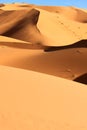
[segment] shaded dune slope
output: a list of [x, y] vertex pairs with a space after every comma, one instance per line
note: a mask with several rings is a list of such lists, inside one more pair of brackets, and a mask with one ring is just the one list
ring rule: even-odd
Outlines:
[[18, 11], [20, 10], [16, 11], [2, 11], [2, 13], [0, 15], [0, 30], [1, 28], [0, 33], [1, 35], [14, 38], [29, 42], [33, 43], [33, 44], [37, 43], [35, 44], [40, 44], [42, 41], [42, 37], [36, 25], [38, 20], [39, 15], [39, 11], [38, 11], [34, 9], [30, 10], [24, 10]]
[[52, 46], [54, 47], [50, 46], [52, 47], [46, 47], [46, 49], [44, 51], [48, 52], [53, 51], [66, 49], [75, 48], [87, 48], [87, 40], [82, 40], [80, 41], [70, 45], [64, 46], [56, 47]]
[[74, 79], [74, 81], [79, 82], [85, 84], [87, 84], [87, 73], [86, 73], [82, 75], [81, 75], [78, 77]]
[[1, 4], [0, 2], [0, 7], [2, 7], [6, 5], [2, 3]]

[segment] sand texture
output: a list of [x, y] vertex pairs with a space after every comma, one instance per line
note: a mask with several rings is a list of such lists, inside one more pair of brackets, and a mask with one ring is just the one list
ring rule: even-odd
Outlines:
[[87, 130], [87, 67], [87, 10], [75, 7], [51, 6], [40, 6], [31, 4], [21, 3], [13, 3], [11, 4], [0, 4], [0, 130]]

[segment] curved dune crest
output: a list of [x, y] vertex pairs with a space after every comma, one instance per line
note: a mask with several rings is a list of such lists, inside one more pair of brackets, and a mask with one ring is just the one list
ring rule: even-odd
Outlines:
[[5, 5], [0, 7], [2, 8], [0, 9], [8, 11], [7, 10], [9, 11], [12, 10], [25, 10], [30, 8], [31, 10], [33, 7], [33, 5], [26, 4], [18, 3], [14, 3], [10, 4], [3, 4]]
[[52, 130], [57, 129], [64, 130], [71, 129], [69, 130], [77, 129], [81, 130], [82, 129], [86, 130], [87, 128], [87, 122], [86, 124], [87, 118], [87, 112], [86, 114], [87, 108], [87, 87], [84, 85], [79, 84], [72, 81], [70, 81], [52, 76], [47, 75], [33, 72], [31, 71], [27, 71], [19, 69], [16, 69], [8, 67], [0, 66], [0, 80], [1, 78], [0, 85], [0, 105], [1, 103], [0, 112], [0, 119], [1, 123], [0, 125], [0, 129], [8, 130], [17, 129], [17, 130], [21, 129], [31, 129], [35, 130], [44, 128], [45, 130], [52, 129]]
[[35, 44], [37, 45], [33, 45], [32, 43], [20, 40], [8, 37], [4, 36], [0, 36], [0, 46], [5, 46], [17, 48], [22, 49], [46, 49], [42, 46], [40, 45]]
[[87, 29], [87, 15], [86, 11], [78, 8], [72, 7], [60, 7], [40, 6], [23, 3], [14, 3], [12, 4], [4, 4], [4, 6], [0, 8], [0, 63], [0, 130], [87, 130]]
[[[1, 58], [0, 62], [1, 64], [27, 69], [33, 70], [39, 72], [45, 73], [62, 77], [64, 78], [73, 79], [79, 76], [85, 72], [87, 63], [85, 61], [86, 57], [87, 40], [87, 32], [86, 27], [87, 29], [87, 24], [85, 23], [77, 22], [73, 19], [77, 16], [77, 11], [81, 17], [77, 17], [82, 19], [83, 14], [81, 14], [85, 12], [77, 8], [71, 7], [50, 7], [46, 6], [42, 8], [42, 7], [34, 5], [20, 4], [17, 3], [13, 4], [7, 4], [3, 7], [0, 8], [0, 31], [1, 39], [5, 38], [4, 39], [5, 41], [1, 40], [0, 45], [5, 46], [11, 47], [15, 47], [15, 52], [17, 47], [18, 48], [20, 53], [20, 49], [27, 49], [23, 51], [23, 55], [18, 55], [19, 61], [16, 61], [18, 59], [15, 59], [15, 63], [14, 62], [12, 62], [16, 56], [16, 53], [14, 57], [14, 53], [10, 54], [13, 57], [10, 61], [10, 55], [9, 57], [6, 50], [6, 52], [7, 58], [9, 62], [5, 62], [3, 59], [3, 63]], [[35, 48], [36, 49], [42, 49], [40, 53], [34, 53]], [[48, 54], [48, 51], [54, 51], [57, 50], [57, 52]], [[70, 64], [68, 59], [72, 59], [75, 63], [71, 62], [71, 64]], [[74, 59], [73, 55], [73, 51], [74, 51], [76, 56]], [[30, 49], [34, 49], [29, 53], [26, 52], [31, 50]], [[78, 63], [73, 60], [75, 59], [79, 62]], [[13, 11], [10, 7], [14, 7]], [[53, 13], [53, 12], [58, 11], [59, 9], [59, 12]], [[83, 49], [84, 53], [80, 51]], [[50, 57], [51, 55], [51, 57], [53, 61], [51, 61]], [[33, 61], [33, 59], [35, 61], [35, 65]], [[61, 56], [63, 59], [60, 60]], [[86, 64], [82, 65], [82, 63], [85, 63]], [[79, 63], [81, 64], [78, 68]], [[32, 52], [32, 55], [29, 54]], [[9, 11], [7, 8], [9, 7]], [[66, 55], [66, 57], [64, 56], [62, 55]], [[23, 57], [23, 61], [21, 60]], [[22, 62], [25, 61], [25, 63]], [[78, 60], [79, 57], [79, 61]]]
[[[87, 39], [87, 32], [86, 30], [87, 24], [84, 24], [83, 22], [83, 24], [79, 22], [76, 22], [67, 18], [62, 14], [64, 13], [59, 13], [57, 14], [51, 13], [41, 9], [39, 9], [40, 13], [39, 20], [37, 24], [40, 31], [45, 37], [46, 35], [45, 39], [47, 40], [46, 44], [45, 42], [44, 45], [49, 46], [67, 46], [75, 43], [76, 42], [81, 41], [79, 40]], [[44, 19], [46, 19], [46, 23], [44, 23]], [[73, 12], [72, 13], [73, 15]], [[70, 14], [71, 16], [71, 13]], [[82, 15], [83, 17], [83, 14]]]
[[[34, 9], [33, 9], [29, 11], [28, 10], [14, 11], [3, 11], [3, 13], [1, 15], [1, 20], [0, 18], [1, 24], [0, 28], [1, 28], [0, 34], [6, 36], [11, 37], [22, 40], [27, 41], [34, 43], [35, 42], [39, 42], [40, 33], [39, 32], [36, 27], [37, 20], [38, 20], [39, 13], [40, 12]], [[5, 15], [6, 13], [6, 17]], [[7, 16], [7, 20], [6, 18]], [[3, 20], [3, 24], [2, 22]], [[10, 20], [11, 19], [13, 20]]]
[[87, 12], [78, 8], [76, 8], [71, 6], [67, 7], [69, 6], [64, 7], [62, 6], [57, 7], [59, 6], [37, 6], [37, 7], [47, 11], [56, 13], [61, 14], [68, 18], [69, 19], [74, 20], [78, 22], [85, 23], [87, 23]]
[[[22, 46], [26, 47], [25, 44], [21, 45], [22, 44], [18, 44], [17, 43], [16, 48], [1, 48], [0, 50], [0, 54], [3, 58], [0, 59], [0, 64], [3, 65], [19, 68], [25, 69], [28, 70], [32, 70], [38, 72], [44, 73], [46, 74], [53, 75], [68, 79], [73, 80], [81, 75], [86, 72], [87, 72], [87, 49], [85, 48], [75, 48], [69, 49], [59, 50], [52, 52], [45, 52], [42, 50], [35, 50], [31, 48], [31, 50], [28, 47], [26, 50], [22, 48], [24, 47]], [[18, 50], [18, 45], [20, 45], [20, 47]], [[29, 47], [31, 46], [29, 45], [26, 46]], [[20, 49], [21, 47], [22, 49]]]
[[47, 52], [55, 51], [60, 50], [70, 49], [75, 48], [87, 48], [87, 40], [83, 40], [79, 41], [75, 43], [65, 46], [52, 46], [46, 47], [44, 51]]
[[[78, 41], [79, 41], [79, 37], [78, 36], [74, 34], [74, 32], [69, 29], [68, 28], [64, 22], [65, 22], [65, 19], [62, 23], [61, 17], [62, 19], [61, 15], [58, 15], [58, 16], [44, 10], [40, 9], [39, 8], [40, 14], [39, 19], [37, 25], [37, 26], [42, 34], [45, 36], [46, 42], [45, 44], [44, 42], [44, 45], [49, 46], [62, 46], [72, 44]], [[44, 24], [44, 19], [46, 19], [46, 21]], [[37, 7], [36, 9], [38, 9]]]
[[25, 43], [29, 43], [21, 40], [20, 40], [8, 37], [4, 36], [0, 36], [0, 42], [14, 42]]
[[[10, 37], [11, 37], [25, 41], [30, 42], [33, 44], [36, 44], [44, 46], [44, 47], [49, 46], [67, 46], [84, 39], [87, 39], [87, 34], [86, 36], [87, 30], [86, 32], [87, 24], [84, 23], [86, 23], [87, 13], [79, 9], [72, 7], [55, 7], [55, 9], [59, 10], [59, 13], [53, 13], [49, 12], [45, 9], [44, 11], [44, 8], [51, 9], [50, 8], [54, 9], [54, 7], [43, 7], [32, 5], [28, 6], [30, 7], [26, 7], [22, 8], [21, 6], [26, 6], [26, 4], [23, 5], [11, 4], [12, 5], [6, 4], [6, 9], [9, 5], [9, 9], [11, 5], [15, 8], [15, 9], [16, 10], [12, 10], [4, 9], [5, 7], [1, 8], [3, 10], [0, 10], [0, 35], [4, 35]], [[84, 21], [83, 25], [81, 22], [75, 22], [76, 20], [74, 19], [78, 18], [79, 20], [77, 21]], [[46, 22], [43, 20], [46, 19]], [[16, 9], [17, 6], [18, 9]], [[71, 16], [66, 16], [69, 15]], [[43, 9], [40, 9], [41, 8]], [[69, 12], [71, 13], [68, 13]]]

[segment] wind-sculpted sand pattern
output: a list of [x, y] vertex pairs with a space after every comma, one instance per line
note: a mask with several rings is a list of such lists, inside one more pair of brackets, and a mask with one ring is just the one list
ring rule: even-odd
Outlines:
[[0, 129], [3, 130], [87, 130], [87, 10], [74, 7], [52, 6], [40, 6], [31, 4], [21, 3], [3, 4], [3, 2], [0, 6]]

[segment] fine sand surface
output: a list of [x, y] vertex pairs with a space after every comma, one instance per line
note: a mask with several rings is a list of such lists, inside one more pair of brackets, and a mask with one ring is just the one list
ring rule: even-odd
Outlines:
[[7, 130], [55, 130], [53, 129], [58, 130], [58, 129], [63, 130], [87, 130], [87, 86], [77, 83], [56, 77], [43, 74], [25, 70], [17, 69], [9, 67], [0, 66], [0, 75], [1, 73], [0, 82], [0, 129]]
[[[19, 68], [30, 70], [32, 70], [38, 72], [44, 73], [61, 77], [69, 79], [73, 79], [72, 80], [87, 72], [87, 61], [86, 63], [87, 55], [87, 49], [84, 48], [68, 49], [51, 52], [43, 52], [45, 51], [38, 49], [40, 50], [33, 49], [35, 50], [27, 49], [12, 48], [4, 46], [1, 46], [0, 51], [0, 55], [2, 58], [0, 60], [0, 64], [3, 65]], [[24, 45], [21, 44], [21, 47], [23, 48]], [[24, 46], [27, 47], [29, 46]]]
[[51, 6], [41, 6], [23, 3], [14, 3], [12, 4], [0, 4], [0, 80], [0, 97], [0, 129], [3, 130], [87, 130], [87, 82], [87, 10], [75, 7]]

